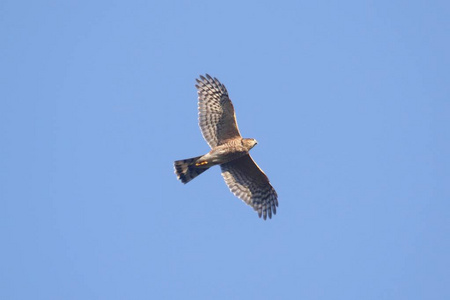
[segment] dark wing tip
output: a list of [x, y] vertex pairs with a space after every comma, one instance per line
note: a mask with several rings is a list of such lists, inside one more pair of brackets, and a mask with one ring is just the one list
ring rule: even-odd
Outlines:
[[210, 82], [218, 81], [218, 79], [209, 75], [208, 73], [205, 73], [205, 75], [199, 75], [199, 77], [200, 79], [197, 78], [196, 81], [200, 83], [201, 82], [207, 82], [212, 83]]

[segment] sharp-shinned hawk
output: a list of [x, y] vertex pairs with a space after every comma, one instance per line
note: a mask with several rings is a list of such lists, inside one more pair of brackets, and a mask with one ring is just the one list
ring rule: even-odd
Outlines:
[[278, 204], [277, 193], [271, 185], [268, 178], [250, 156], [249, 152], [258, 142], [254, 139], [241, 137], [236, 120], [233, 104], [229, 98], [228, 93], [224, 85], [206, 73], [206, 77], [202, 76], [197, 80], [199, 119], [199, 124], [204, 138], [212, 150], [205, 155], [174, 162], [175, 172], [178, 178], [185, 184], [214, 165], [220, 165], [223, 177], [231, 192], [253, 208], [261, 216], [265, 219], [275, 214]]

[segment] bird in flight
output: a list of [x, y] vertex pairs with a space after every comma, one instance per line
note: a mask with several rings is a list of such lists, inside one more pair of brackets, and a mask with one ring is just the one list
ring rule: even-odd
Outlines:
[[276, 213], [276, 208], [278, 204], [277, 193], [270, 183], [268, 178], [265, 174], [252, 159], [249, 152], [257, 143], [256, 139], [248, 138], [242, 138], [238, 128], [233, 105], [228, 95], [227, 88], [217, 79], [207, 74], [198, 78], [196, 86], [198, 93], [199, 125], [204, 138], [211, 148], [211, 151], [204, 155], [188, 159], [174, 161], [176, 177], [184, 183], [187, 183], [214, 165], [220, 165], [222, 175], [227, 185], [233, 194], [252, 207], [264, 220]]

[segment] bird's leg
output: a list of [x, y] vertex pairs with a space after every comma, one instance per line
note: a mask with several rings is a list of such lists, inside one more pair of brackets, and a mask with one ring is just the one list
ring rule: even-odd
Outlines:
[[207, 161], [203, 161], [195, 164], [197, 167], [205, 165], [209, 164], [208, 163]]

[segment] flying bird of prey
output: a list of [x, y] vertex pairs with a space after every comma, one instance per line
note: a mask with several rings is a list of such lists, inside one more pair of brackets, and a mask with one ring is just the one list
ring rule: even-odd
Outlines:
[[200, 75], [196, 86], [198, 93], [199, 125], [204, 138], [212, 150], [204, 155], [174, 162], [175, 172], [179, 180], [185, 184], [214, 165], [220, 165], [223, 178], [233, 194], [249, 205], [265, 219], [275, 214], [278, 204], [277, 193], [271, 185], [268, 178], [265, 174], [252, 159], [249, 152], [257, 143], [256, 139], [248, 138], [242, 138], [237, 125], [234, 109], [226, 88], [219, 80], [206, 74], [206, 77]]

